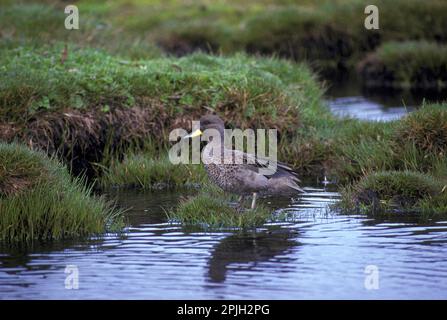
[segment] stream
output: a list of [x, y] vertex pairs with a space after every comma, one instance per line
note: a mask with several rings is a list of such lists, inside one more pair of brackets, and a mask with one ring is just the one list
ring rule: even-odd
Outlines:
[[[211, 231], [187, 228], [167, 221], [164, 210], [176, 204], [181, 196], [189, 195], [192, 190], [146, 192], [117, 190], [108, 194], [109, 198], [116, 200], [121, 207], [129, 208], [126, 217], [128, 226], [122, 234], [106, 234], [100, 237], [74, 241], [57, 241], [49, 243], [36, 243], [27, 249], [12, 247], [0, 242], [0, 299], [447, 299], [447, 221], [431, 221], [422, 224], [411, 218], [396, 220], [379, 219], [360, 215], [341, 215], [332, 211], [330, 206], [340, 198], [333, 186], [312, 181], [304, 185], [307, 194], [288, 200], [269, 200], [276, 212], [287, 211], [291, 221], [270, 223], [252, 231], [217, 230]], [[334, 113], [363, 119], [385, 121], [394, 120], [413, 110], [417, 104], [408, 100], [405, 107], [399, 97], [386, 101], [336, 88], [327, 92], [327, 104]], [[67, 280], [74, 270], [76, 274], [77, 286]]]

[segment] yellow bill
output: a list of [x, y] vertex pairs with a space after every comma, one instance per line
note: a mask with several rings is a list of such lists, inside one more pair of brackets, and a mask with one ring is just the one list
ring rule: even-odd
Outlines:
[[183, 139], [192, 138], [197, 137], [203, 134], [203, 132], [199, 129], [195, 130], [194, 132], [183, 137]]

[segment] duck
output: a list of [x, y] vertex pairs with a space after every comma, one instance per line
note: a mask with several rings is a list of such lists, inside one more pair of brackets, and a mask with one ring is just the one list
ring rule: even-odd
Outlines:
[[[200, 117], [200, 128], [189, 134], [184, 136], [183, 139], [192, 139], [201, 136], [206, 130], [213, 129], [219, 133], [220, 140], [220, 151], [213, 148], [211, 143], [207, 143], [202, 150], [202, 160], [210, 181], [219, 187], [224, 191], [229, 193], [239, 195], [238, 205], [241, 208], [246, 197], [252, 196], [251, 207], [252, 211], [256, 206], [256, 201], [259, 196], [279, 196], [290, 195], [297, 192], [304, 193], [304, 191], [299, 185], [300, 181], [296, 172], [289, 165], [275, 160], [273, 164], [276, 168], [276, 172], [267, 174], [265, 169], [266, 158], [261, 158], [253, 154], [234, 149], [229, 149], [225, 147], [224, 138], [225, 123], [218, 115], [212, 114], [208, 114]], [[272, 159], [267, 159], [272, 164]], [[239, 162], [234, 160], [239, 158]]]

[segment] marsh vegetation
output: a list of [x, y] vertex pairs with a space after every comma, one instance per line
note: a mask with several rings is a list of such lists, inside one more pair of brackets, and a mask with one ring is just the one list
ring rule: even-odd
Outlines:
[[41, 152], [32, 151], [25, 146], [0, 143], [0, 212], [2, 213], [0, 221], [0, 239], [16, 242], [25, 241], [59, 239], [70, 237], [77, 237], [95, 234], [99, 235], [107, 231], [119, 231], [122, 226], [122, 210], [116, 208], [103, 197], [94, 196], [90, 187], [86, 187], [84, 179], [71, 177], [67, 169], [55, 159], [49, 158]]
[[[237, 3], [229, 0], [216, 3], [202, 2], [195, 3], [147, 1], [82, 1], [78, 3], [83, 22], [81, 30], [66, 31], [62, 26], [65, 17], [61, 3], [50, 1], [44, 3], [4, 1], [0, 13], [0, 136], [2, 150], [13, 150], [14, 162], [3, 153], [0, 171], [0, 206], [5, 213], [0, 220], [4, 239], [55, 238], [101, 232], [119, 214], [102, 199], [91, 195], [91, 186], [105, 190], [112, 187], [154, 189], [207, 183], [203, 168], [196, 166], [175, 166], [167, 161], [168, 133], [175, 128], [190, 129], [190, 121], [207, 112], [217, 112], [229, 128], [277, 128], [279, 133], [279, 160], [289, 163], [304, 177], [326, 177], [342, 187], [344, 211], [348, 212], [356, 207], [368, 212], [398, 207], [401, 211], [446, 214], [447, 172], [447, 104], [422, 102], [417, 111], [393, 122], [369, 122], [333, 116], [324, 104], [323, 97], [327, 83], [321, 76], [331, 77], [346, 72], [358, 72], [365, 86], [404, 90], [425, 89], [442, 90], [446, 88], [447, 4], [443, 1], [379, 1], [381, 29], [367, 32], [363, 26], [365, 1], [270, 1]], [[171, 217], [187, 224], [201, 221], [213, 225], [253, 226], [266, 221], [265, 208], [246, 219], [236, 215], [221, 197], [201, 192], [196, 198], [181, 202]], [[74, 221], [61, 223], [63, 216]]]

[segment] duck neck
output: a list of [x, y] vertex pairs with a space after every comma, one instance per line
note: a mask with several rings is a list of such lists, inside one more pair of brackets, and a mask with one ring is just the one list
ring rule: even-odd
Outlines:
[[219, 158], [223, 157], [225, 148], [224, 128], [213, 128], [219, 132], [219, 137], [213, 136], [213, 139], [218, 138], [220, 141], [215, 142], [211, 141], [207, 143], [206, 144], [203, 150], [204, 154], [205, 157], [210, 158]]

